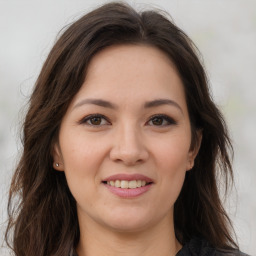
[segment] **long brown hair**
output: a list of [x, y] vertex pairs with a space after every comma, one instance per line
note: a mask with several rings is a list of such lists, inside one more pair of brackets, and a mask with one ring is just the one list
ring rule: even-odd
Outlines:
[[209, 92], [207, 78], [203, 67], [200, 62], [196, 48], [187, 35], [172, 22], [161, 11], [149, 11], [137, 12], [127, 4], [119, 3], [108, 3], [87, 14], [68, 27], [56, 42], [44, 64], [31, 96], [23, 130], [23, 153], [13, 178], [10, 190], [8, 207], [9, 221], [6, 233], [6, 240], [17, 256], [34, 255], [41, 256], [50, 255], [61, 256], [66, 255], [77, 245], [80, 236], [76, 208], [76, 203], [68, 187], [64, 172], [58, 172], [53, 169], [52, 146], [57, 139], [61, 121], [71, 101], [79, 90], [86, 77], [86, 71], [92, 57], [101, 50], [111, 45], [124, 44], [143, 44], [150, 45], [162, 50], [171, 60], [175, 65], [183, 82], [192, 130], [192, 147], [198, 142], [197, 131], [202, 131], [202, 138], [201, 147], [192, 170], [187, 172], [183, 188], [174, 206], [174, 225], [177, 239], [183, 244], [196, 236], [204, 237], [215, 247], [225, 249], [238, 247], [232, 237], [232, 226], [220, 200], [219, 189], [219, 178], [224, 179], [224, 184], [228, 187], [229, 177], [233, 178], [230, 156], [232, 148], [224, 120], [220, 112], [212, 100]]

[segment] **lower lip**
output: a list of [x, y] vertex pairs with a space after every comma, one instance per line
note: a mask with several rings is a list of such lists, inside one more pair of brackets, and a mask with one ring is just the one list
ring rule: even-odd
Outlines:
[[116, 195], [123, 198], [132, 198], [137, 197], [145, 193], [151, 188], [152, 184], [147, 185], [142, 187], [131, 189], [124, 188], [120, 188], [112, 186], [105, 184], [104, 184], [107, 188], [111, 192]]

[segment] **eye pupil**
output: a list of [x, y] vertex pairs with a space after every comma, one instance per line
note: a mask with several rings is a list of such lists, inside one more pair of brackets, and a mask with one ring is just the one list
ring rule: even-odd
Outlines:
[[91, 124], [96, 125], [100, 125], [101, 123], [101, 117], [93, 117], [90, 119], [91, 123]]
[[159, 117], [156, 117], [152, 119], [152, 123], [155, 125], [162, 125], [163, 121], [163, 118]]

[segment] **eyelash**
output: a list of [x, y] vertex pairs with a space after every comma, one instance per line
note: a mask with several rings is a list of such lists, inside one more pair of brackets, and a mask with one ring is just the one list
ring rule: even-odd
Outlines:
[[[104, 125], [110, 125], [111, 123], [108, 119], [108, 118], [101, 114], [92, 114], [85, 117], [81, 120], [80, 119], [79, 124], [85, 124], [91, 126], [96, 127]], [[152, 126], [156, 126], [163, 127], [171, 125], [176, 125], [177, 123], [174, 119], [166, 115], [162, 114], [158, 114], [151, 116], [149, 120], [146, 124], [147, 124], [157, 118], [162, 119], [163, 122], [166, 122], [166, 124], [162, 125], [163, 124], [157, 125], [152, 124]], [[108, 124], [92, 124], [91, 122], [93, 118], [99, 118], [101, 122], [103, 118], [107, 123]], [[89, 121], [90, 123], [88, 123]]]
[[163, 122], [167, 122], [168, 123], [164, 125], [160, 124], [162, 125], [153, 125], [156, 126], [160, 126], [164, 127], [162, 126], [176, 125], [177, 123], [174, 119], [166, 115], [162, 114], [158, 114], [151, 116], [149, 121], [147, 123], [151, 122], [151, 120], [152, 122], [154, 118], [158, 118], [163, 119]]
[[111, 124], [107, 117], [103, 116], [105, 115], [99, 114], [93, 114], [89, 115], [85, 117], [81, 120], [80, 121], [79, 123], [81, 124], [85, 124], [91, 126], [92, 126], [96, 127], [101, 125], [97, 125], [90, 123], [92, 124], [87, 123], [88, 121], [92, 122], [90, 121], [94, 118], [100, 118], [101, 120], [104, 119], [106, 120], [108, 124]]

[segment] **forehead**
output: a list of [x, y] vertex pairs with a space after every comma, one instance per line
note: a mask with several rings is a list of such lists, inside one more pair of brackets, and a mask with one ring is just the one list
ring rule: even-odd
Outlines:
[[[145, 72], [154, 71], [155, 75], [159, 74], [161, 68], [162, 69], [161, 73], [168, 72], [172, 69], [178, 76], [178, 73], [175, 66], [168, 56], [162, 51], [155, 47], [147, 45], [137, 44], [129, 45], [116, 45], [108, 47], [104, 49], [95, 55], [92, 59], [89, 65], [87, 72], [87, 81], [89, 76], [93, 75], [95, 72], [110, 71], [115, 67], [117, 71], [124, 71], [124, 73], [133, 72], [133, 74], [141, 75]], [[120, 77], [122, 73], [116, 73], [116, 75]]]
[[83, 97], [106, 98], [109, 100], [115, 100], [120, 103], [128, 101], [143, 100], [145, 101], [159, 98], [163, 98], [167, 96], [171, 98], [178, 99], [181, 103], [185, 104], [184, 88], [181, 80], [175, 66], [167, 55], [163, 52], [155, 47], [142, 45], [120, 45], [109, 47], [101, 51], [93, 57], [89, 65], [84, 83], [75, 98]]

